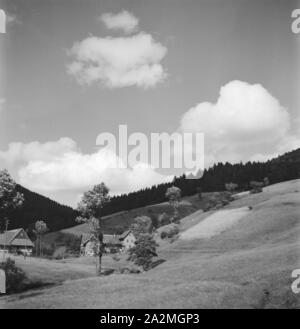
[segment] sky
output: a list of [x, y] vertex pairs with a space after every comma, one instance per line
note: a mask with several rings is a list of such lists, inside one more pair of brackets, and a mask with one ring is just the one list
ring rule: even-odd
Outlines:
[[145, 163], [138, 164], [133, 168], [111, 169], [110, 164], [119, 161], [118, 154], [96, 147], [96, 137], [103, 132], [109, 132], [117, 136], [119, 124], [127, 124], [128, 133], [139, 132], [149, 134], [155, 132], [204, 132], [205, 144], [205, 167], [217, 162], [263, 161], [299, 147], [299, 66], [298, 62], [300, 35], [291, 31], [291, 12], [300, 6], [300, 1], [268, 0], [247, 1], [243, 0], [161, 0], [157, 1], [135, 0], [25, 0], [0, 0], [0, 8], [5, 10], [7, 17], [6, 34], [0, 34], [0, 168], [7, 168], [17, 182], [30, 189], [66, 204], [75, 206], [83, 192], [103, 180], [114, 194], [128, 192], [172, 179], [171, 173], [157, 170]]

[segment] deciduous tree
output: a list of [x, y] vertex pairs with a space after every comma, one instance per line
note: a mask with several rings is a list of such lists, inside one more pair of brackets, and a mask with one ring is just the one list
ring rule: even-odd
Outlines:
[[[105, 184], [103, 183], [94, 186], [90, 191], [85, 192], [81, 200], [78, 205], [77, 209], [81, 215], [77, 219], [78, 222], [85, 223], [89, 224], [90, 240], [93, 246], [94, 256], [99, 258], [99, 267], [98, 274], [101, 274], [101, 266], [102, 256], [104, 252], [103, 235], [101, 228], [101, 211], [104, 205], [108, 203], [110, 199], [109, 195], [109, 191]], [[97, 271], [97, 264], [96, 269]]]
[[23, 194], [19, 193], [16, 188], [16, 183], [11, 177], [7, 170], [3, 169], [5, 170], [0, 170], [0, 220], [8, 220], [10, 215], [15, 209], [19, 208], [23, 205], [24, 199], [24, 198]]
[[134, 219], [132, 225], [131, 223], [130, 229], [136, 238], [137, 237], [141, 234], [150, 233], [151, 233], [152, 229], [152, 221], [150, 217], [146, 216], [139, 216]]
[[175, 186], [171, 186], [173, 187], [168, 188], [165, 195], [168, 199], [170, 204], [173, 208], [173, 217], [171, 217], [171, 222], [173, 222], [177, 220], [179, 216], [179, 210], [178, 212], [179, 205], [181, 198], [181, 189]]
[[47, 224], [44, 221], [40, 220], [36, 222], [35, 225], [34, 233], [35, 233], [37, 237], [36, 249], [36, 253], [38, 256], [38, 251], [39, 249], [39, 254], [40, 258], [43, 254], [42, 239], [42, 237], [48, 230]]
[[129, 256], [128, 260], [133, 261], [137, 266], [141, 266], [144, 270], [147, 270], [151, 268], [152, 260], [155, 257], [157, 257], [156, 248], [158, 245], [154, 239], [152, 234], [146, 233], [141, 233], [137, 238], [136, 243], [135, 241], [135, 246], [130, 249], [129, 250]]
[[230, 193], [234, 193], [234, 192], [238, 187], [238, 185], [234, 183], [230, 182], [231, 183], [226, 183], [225, 186], [226, 190], [230, 192]]

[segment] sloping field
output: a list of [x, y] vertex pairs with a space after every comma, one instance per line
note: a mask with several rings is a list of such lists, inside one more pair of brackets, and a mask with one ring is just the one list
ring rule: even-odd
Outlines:
[[[134, 209], [127, 211], [123, 211], [106, 216], [103, 217], [102, 222], [102, 228], [105, 234], [117, 234], [128, 229], [135, 217], [143, 215], [149, 216], [153, 215], [158, 216], [164, 213], [171, 217], [173, 211], [172, 207], [166, 202], [163, 203], [151, 205], [145, 207]], [[89, 233], [89, 228], [87, 224], [82, 224], [56, 232], [47, 233], [43, 238], [44, 245], [49, 246], [52, 244], [64, 244], [70, 238], [70, 234], [79, 237], [84, 233]], [[194, 196], [184, 197], [180, 203], [179, 208], [179, 213], [180, 217], [185, 217], [204, 207], [211, 195], [216, 193], [203, 193], [203, 199], [200, 201], [197, 195]]]
[[184, 240], [203, 239], [210, 238], [223, 232], [227, 230], [249, 212], [249, 207], [241, 207], [241, 208], [221, 210], [216, 212], [209, 216], [204, 220], [188, 229], [181, 234], [180, 238]]
[[[148, 272], [138, 275], [132, 274], [114, 275], [103, 277], [85, 278], [66, 282], [61, 285], [41, 290], [36, 290], [33, 296], [29, 292], [7, 297], [0, 298], [0, 306], [8, 308], [202, 308], [300, 308], [300, 296], [292, 293], [291, 288], [292, 279], [291, 274], [293, 270], [300, 267], [300, 206], [299, 179], [266, 187], [263, 193], [248, 195], [236, 200], [220, 211], [251, 206], [250, 210], [223, 231], [204, 238], [180, 239], [160, 249], [159, 256], [167, 261]], [[213, 213], [199, 211], [182, 220], [181, 230], [183, 234], [200, 223], [204, 223]]]

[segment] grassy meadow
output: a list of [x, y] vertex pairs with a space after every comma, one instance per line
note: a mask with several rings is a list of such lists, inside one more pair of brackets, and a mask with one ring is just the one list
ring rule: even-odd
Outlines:
[[[159, 258], [166, 261], [148, 272], [140, 274], [114, 274], [107, 276], [95, 277], [93, 258], [76, 258], [57, 261], [30, 259], [16, 259], [17, 264], [24, 268], [29, 276], [46, 280], [54, 279], [59, 284], [0, 298], [0, 307], [7, 308], [300, 308], [300, 296], [292, 293], [291, 288], [292, 279], [291, 274], [293, 270], [300, 267], [300, 208], [299, 179], [266, 187], [262, 193], [246, 195], [234, 201], [219, 211], [247, 207], [248, 209], [239, 220], [207, 237], [200, 232], [198, 237], [193, 235], [188, 238], [182, 238], [181, 233], [191, 230], [205, 220], [212, 219], [212, 223], [216, 223], [213, 216], [217, 211], [202, 212], [201, 210], [191, 213], [181, 220], [179, 238], [171, 243], [164, 241], [158, 249]], [[109, 268], [120, 265], [107, 255], [104, 259], [104, 267]]]

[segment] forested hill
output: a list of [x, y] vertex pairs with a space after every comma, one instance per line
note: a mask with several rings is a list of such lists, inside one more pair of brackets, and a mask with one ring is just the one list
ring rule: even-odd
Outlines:
[[238, 184], [240, 192], [249, 188], [249, 182], [253, 180], [261, 181], [267, 176], [271, 185], [272, 184], [288, 180], [295, 179], [300, 177], [300, 148], [273, 159], [266, 162], [251, 162], [234, 164], [226, 163], [219, 163], [204, 171], [203, 176], [199, 179], [187, 179], [184, 175], [175, 179], [174, 182], [162, 184], [131, 193], [118, 196], [112, 198], [110, 203], [103, 209], [103, 214], [110, 214], [114, 212], [142, 207], [150, 204], [159, 203], [165, 201], [165, 193], [167, 188], [173, 184], [179, 187], [182, 191], [182, 195], [185, 196], [196, 194], [199, 188], [204, 192], [220, 191], [225, 189], [225, 183], [233, 182]]
[[60, 204], [52, 200], [37, 193], [31, 191], [25, 188], [20, 185], [17, 185], [17, 190], [23, 194], [25, 200], [22, 208], [16, 211], [10, 216], [9, 229], [12, 229], [22, 227], [27, 229], [32, 230], [34, 226], [34, 223], [38, 220], [43, 220], [47, 225], [50, 231], [54, 231], [70, 227], [76, 225], [75, 219], [78, 215], [76, 211], [70, 207]]
[[[300, 148], [263, 163], [255, 162], [240, 163], [236, 164], [223, 163], [219, 163], [204, 171], [203, 176], [199, 179], [187, 179], [184, 175], [175, 179], [173, 183], [167, 183], [154, 186], [127, 194], [116, 196], [112, 198], [110, 203], [105, 206], [103, 210], [103, 215], [111, 214], [116, 212], [138, 208], [148, 205], [166, 201], [165, 194], [167, 188], [173, 184], [179, 187], [182, 191], [182, 196], [187, 196], [196, 194], [200, 187], [203, 192], [218, 191], [224, 190], [226, 183], [233, 182], [238, 184], [240, 191], [248, 189], [250, 180], [262, 181], [267, 176], [271, 184], [298, 178], [300, 177]], [[38, 220], [42, 220], [46, 222], [50, 231], [56, 231], [76, 225], [75, 219], [78, 215], [76, 211], [70, 207], [62, 205], [50, 199], [26, 189], [18, 184], [17, 189], [24, 194], [25, 199], [24, 206], [10, 217], [10, 229], [20, 227], [32, 229], [34, 224]], [[109, 181], [104, 183], [109, 187]]]

